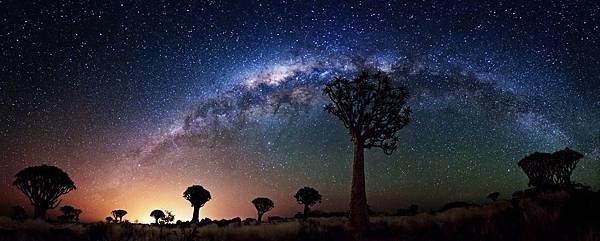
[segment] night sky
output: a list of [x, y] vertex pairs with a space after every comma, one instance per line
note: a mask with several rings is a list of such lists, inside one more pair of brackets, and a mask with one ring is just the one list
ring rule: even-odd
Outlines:
[[26, 198], [12, 184], [16, 172], [30, 165], [53, 164], [67, 171], [78, 188], [65, 196], [63, 202], [83, 209], [83, 221], [101, 220], [114, 209], [128, 209], [126, 219], [149, 223], [151, 209], [173, 210], [177, 219], [190, 220], [193, 210], [181, 194], [190, 184], [203, 185], [214, 197], [200, 211], [201, 217], [220, 218], [256, 216], [250, 200], [258, 196], [271, 197], [276, 206], [268, 215], [292, 215], [303, 209], [292, 197], [300, 187], [311, 186], [319, 190], [325, 200], [314, 208], [329, 211], [346, 211], [349, 200], [352, 150], [350, 138], [340, 121], [322, 110], [326, 101], [321, 87], [336, 76], [353, 76], [359, 69], [383, 70], [409, 89], [414, 121], [400, 132], [399, 148], [390, 157], [375, 148], [366, 154], [368, 204], [376, 211], [393, 211], [416, 203], [424, 209], [437, 208], [449, 201], [483, 202], [488, 192], [501, 191], [501, 198], [509, 198], [512, 192], [527, 188], [527, 177], [515, 163], [534, 151], [551, 152], [568, 147], [585, 154], [572, 179], [599, 189], [600, 185], [600, 37], [600, 1], [504, 1], [487, 4], [477, 1], [358, 1], [347, 3], [335, 1], [173, 1], [56, 1], [0, 0], [0, 211], [5, 215], [13, 204], [30, 205]]

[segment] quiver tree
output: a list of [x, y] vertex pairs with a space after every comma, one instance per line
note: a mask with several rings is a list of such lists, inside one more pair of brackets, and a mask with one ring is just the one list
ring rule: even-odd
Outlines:
[[111, 212], [113, 217], [115, 217], [112, 219], [116, 222], [122, 222], [122, 218], [127, 214], [127, 212], [126, 210], [118, 209], [119, 210], [114, 210]]
[[305, 220], [308, 216], [310, 211], [310, 207], [316, 204], [321, 202], [322, 197], [319, 193], [318, 191], [311, 187], [304, 187], [300, 189], [299, 189], [296, 194], [295, 193], [294, 197], [298, 203], [303, 205], [304, 206], [304, 210], [303, 215]]
[[325, 85], [324, 92], [332, 102], [325, 106], [325, 110], [340, 119], [351, 136], [354, 154], [352, 167], [353, 171], [350, 205], [350, 226], [358, 232], [364, 231], [368, 224], [368, 218], [364, 169], [364, 148], [381, 148], [385, 154], [391, 154], [396, 148], [399, 141], [398, 132], [409, 123], [411, 110], [407, 105], [408, 92], [404, 87], [396, 86], [388, 75], [380, 72], [373, 73], [363, 72], [351, 80], [340, 77]]
[[163, 211], [159, 210], [153, 210], [150, 214], [151, 217], [155, 218], [155, 224], [159, 224], [159, 219], [161, 219], [165, 217], [165, 213]]
[[199, 221], [199, 209], [204, 206], [204, 204], [210, 200], [211, 196], [210, 192], [199, 185], [195, 185], [188, 187], [184, 193], [183, 192], [183, 197], [190, 202], [194, 210], [193, 211], [193, 216], [191, 222], [194, 223], [198, 223]]
[[13, 183], [16, 187], [28, 197], [34, 208], [34, 218], [40, 218], [45, 219], [47, 210], [56, 208], [60, 203], [59, 197], [72, 191], [75, 187], [74, 183], [70, 178], [67, 173], [55, 166], [42, 165], [40, 166], [36, 166], [28, 167], [22, 170], [15, 175], [15, 180]]
[[271, 210], [274, 206], [274, 205], [273, 201], [268, 198], [263, 197], [259, 197], [252, 200], [252, 204], [256, 207], [257, 213], [258, 223], [261, 223], [263, 214]]
[[552, 186], [567, 185], [572, 185], [570, 178], [578, 162], [584, 156], [581, 154], [568, 148], [552, 153], [544, 153], [536, 152], [524, 158], [517, 163], [527, 175], [529, 179], [528, 185], [540, 188]]

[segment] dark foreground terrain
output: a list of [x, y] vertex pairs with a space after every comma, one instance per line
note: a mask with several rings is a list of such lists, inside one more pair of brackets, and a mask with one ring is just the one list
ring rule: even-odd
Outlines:
[[[526, 240], [566, 240], [600, 241], [600, 193], [582, 189], [569, 188], [541, 191], [530, 190], [514, 193], [512, 200], [502, 200], [479, 206], [457, 207], [448, 209], [442, 212], [422, 213], [411, 216], [393, 216], [371, 217], [372, 226], [367, 234], [361, 239], [368, 240]], [[112, 240], [118, 241], [127, 240], [167, 241], [208, 240], [256, 241], [293, 240], [354, 240], [346, 226], [346, 218], [314, 218], [304, 222], [297, 220], [281, 221], [259, 225], [234, 223], [225, 226], [214, 224], [201, 226], [189, 225], [178, 225], [156, 226], [137, 224], [108, 224], [104, 223], [84, 224], [51, 224], [38, 220], [15, 221], [5, 217], [0, 217], [0, 241], [85, 240], [93, 241]]]

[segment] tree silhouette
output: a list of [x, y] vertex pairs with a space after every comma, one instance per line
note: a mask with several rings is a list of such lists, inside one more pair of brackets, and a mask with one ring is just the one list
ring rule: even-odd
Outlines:
[[499, 192], [493, 192], [487, 195], [488, 200], [489, 198], [492, 202], [496, 202], [500, 194]]
[[156, 209], [158, 210], [153, 210], [150, 214], [151, 217], [155, 218], [155, 224], [159, 224], [159, 219], [161, 219], [165, 217], [165, 213], [163, 211]]
[[299, 189], [296, 194], [295, 193], [294, 197], [298, 203], [304, 205], [304, 216], [305, 220], [308, 216], [310, 211], [310, 206], [311, 206], [317, 203], [320, 203], [322, 198], [318, 191], [311, 187], [304, 187], [300, 189]]
[[60, 207], [60, 211], [64, 214], [61, 216], [59, 216], [59, 219], [61, 219], [64, 221], [75, 221], [76, 214], [76, 211], [77, 209], [71, 206], [67, 205]]
[[210, 192], [199, 185], [195, 185], [188, 187], [183, 194], [183, 197], [190, 202], [193, 208], [194, 208], [193, 212], [193, 216], [191, 222], [196, 223], [200, 222], [199, 221], [199, 209], [207, 202], [211, 199], [211, 195]]
[[16, 205], [12, 207], [13, 213], [12, 218], [17, 221], [22, 221], [28, 218], [27, 212], [26, 211], [22, 206]]
[[113, 218], [109, 216], [108, 215], [105, 219], [106, 222], [109, 223], [113, 222]]
[[381, 148], [385, 154], [391, 154], [396, 148], [399, 141], [398, 132], [410, 122], [410, 115], [411, 111], [406, 102], [409, 95], [405, 88], [394, 85], [390, 77], [384, 73], [378, 72], [373, 73], [363, 72], [351, 80], [339, 76], [325, 86], [324, 93], [330, 98], [331, 102], [325, 106], [325, 110], [339, 118], [348, 130], [354, 145], [353, 150], [354, 154], [352, 167], [353, 169], [350, 208], [350, 227], [361, 233], [369, 223], [368, 218], [364, 169], [364, 148]]
[[552, 153], [544, 153], [536, 152], [524, 158], [517, 163], [527, 175], [529, 179], [528, 185], [540, 188], [563, 185], [572, 185], [570, 177], [578, 162], [583, 156], [582, 154], [568, 148]]
[[253, 203], [257, 211], [258, 219], [258, 223], [261, 223], [262, 218], [263, 214], [271, 210], [274, 206], [274, 205], [273, 201], [268, 198], [263, 197], [259, 197], [252, 200], [252, 205]]
[[119, 210], [114, 210], [113, 209], [112, 214], [114, 218], [115, 219], [113, 219], [116, 223], [118, 219], [119, 222], [122, 222], [122, 218], [127, 214], [127, 212], [126, 210], [118, 209]]
[[58, 200], [59, 197], [75, 189], [75, 185], [66, 172], [54, 166], [42, 165], [40, 166], [36, 166], [28, 167], [18, 172], [15, 176], [15, 180], [13, 183], [17, 188], [27, 196], [34, 207], [34, 218], [40, 218], [45, 219], [47, 210], [56, 208], [60, 204], [61, 200]]

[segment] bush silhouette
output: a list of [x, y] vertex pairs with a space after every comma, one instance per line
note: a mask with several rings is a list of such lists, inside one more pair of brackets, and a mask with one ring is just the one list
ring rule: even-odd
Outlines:
[[113, 209], [112, 214], [114, 218], [113, 221], [117, 222], [117, 219], [120, 222], [124, 221], [122, 219], [127, 213], [127, 211], [126, 210], [118, 209], [119, 210], [114, 210]]
[[570, 177], [578, 162], [583, 156], [582, 154], [568, 148], [552, 153], [544, 153], [536, 152], [527, 156], [518, 162], [518, 164], [527, 175], [529, 179], [528, 185], [540, 188], [565, 185], [572, 185]]
[[13, 213], [11, 217], [15, 220], [18, 221], [22, 221], [28, 218], [30, 216], [28, 216], [26, 211], [22, 206], [16, 205], [12, 207]]
[[210, 192], [199, 185], [194, 185], [189, 187], [184, 191], [183, 196], [185, 199], [189, 201], [194, 209], [193, 212], [193, 216], [191, 222], [194, 223], [198, 223], [199, 221], [199, 209], [204, 206], [204, 204], [210, 200], [211, 196]]
[[113, 222], [113, 218], [109, 216], [108, 215], [105, 219], [106, 222], [109, 223]]
[[54, 166], [42, 165], [40, 166], [36, 166], [28, 167], [18, 172], [15, 176], [15, 180], [13, 183], [17, 188], [27, 196], [34, 207], [34, 218], [40, 218], [45, 219], [47, 210], [56, 208], [60, 204], [61, 200], [58, 200], [59, 197], [75, 189], [75, 185], [66, 172]]
[[352, 183], [350, 205], [350, 226], [359, 233], [363, 231], [369, 223], [368, 216], [365, 185], [364, 162], [364, 148], [381, 148], [385, 154], [391, 154], [396, 148], [399, 140], [398, 132], [409, 123], [411, 111], [406, 102], [409, 95], [405, 88], [394, 85], [390, 77], [380, 72], [373, 73], [363, 72], [351, 80], [340, 77], [325, 85], [324, 92], [332, 102], [325, 106], [325, 110], [340, 119], [352, 138], [354, 155], [352, 169], [353, 167]]
[[161, 218], [161, 221], [167, 224], [169, 224], [169, 223], [174, 221], [175, 217], [172, 213], [171, 211], [167, 210], [164, 211], [165, 215], [165, 216]]
[[261, 223], [263, 214], [271, 210], [274, 206], [274, 205], [273, 201], [268, 198], [263, 197], [259, 197], [252, 200], [252, 203], [255, 207], [257, 211], [258, 221], [260, 223]]
[[60, 211], [64, 214], [62, 215], [57, 217], [60, 221], [67, 222], [77, 222], [79, 221], [79, 217], [82, 212], [82, 210], [74, 208], [74, 207], [67, 205], [60, 207]]
[[296, 194], [295, 193], [294, 197], [298, 203], [304, 205], [304, 218], [308, 217], [310, 211], [310, 207], [316, 204], [321, 202], [322, 197], [319, 193], [318, 191], [311, 187], [304, 187], [300, 189], [299, 189]]
[[159, 224], [159, 219], [161, 219], [165, 217], [165, 213], [163, 211], [156, 209], [158, 210], [153, 210], [150, 214], [151, 217], [155, 218], [155, 224]]

